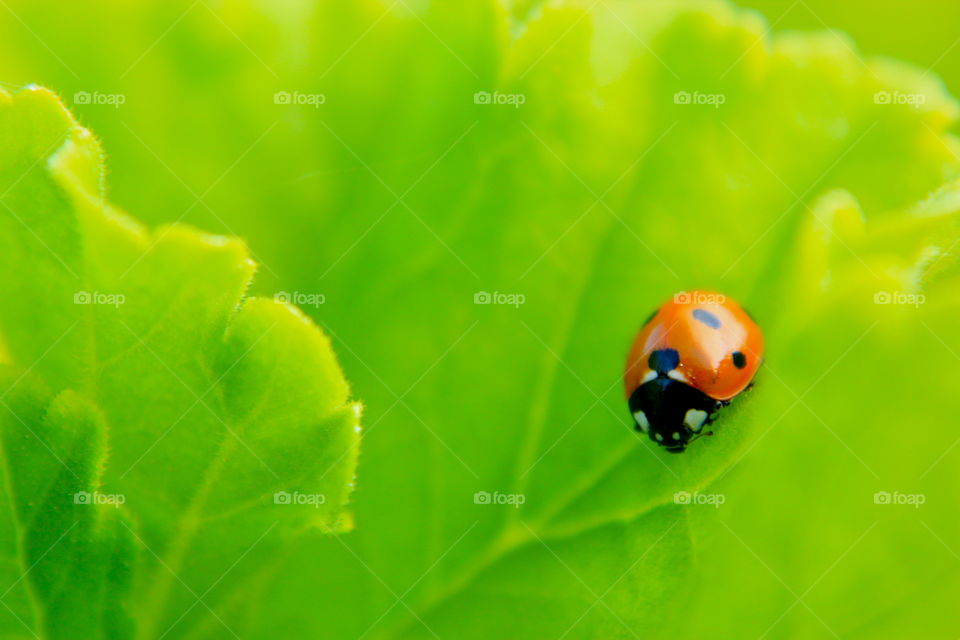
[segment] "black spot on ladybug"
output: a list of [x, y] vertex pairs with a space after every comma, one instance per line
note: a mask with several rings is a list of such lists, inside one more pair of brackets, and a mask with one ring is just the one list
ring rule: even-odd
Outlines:
[[746, 365], [747, 361], [745, 355], [739, 351], [735, 351], [732, 355], [732, 360], [734, 365], [739, 369], [743, 369]]
[[679, 354], [675, 349], [657, 349], [651, 353], [648, 359], [648, 366], [659, 374], [665, 375], [679, 366]]
[[717, 329], [721, 328], [721, 322], [714, 314], [706, 310], [698, 308], [693, 310], [692, 314], [694, 318], [710, 328]]

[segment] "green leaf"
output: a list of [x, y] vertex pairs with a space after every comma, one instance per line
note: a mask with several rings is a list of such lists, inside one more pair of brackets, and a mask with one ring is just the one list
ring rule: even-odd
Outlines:
[[[52, 399], [47, 391], [12, 375], [5, 376], [2, 424], [2, 449], [7, 481], [4, 510], [9, 532], [20, 531], [19, 540], [4, 541], [4, 579], [8, 579], [18, 568], [22, 571], [6, 589], [4, 596], [8, 614], [3, 621], [5, 635], [20, 636], [41, 633], [53, 638], [65, 637], [116, 638], [131, 637], [133, 626], [128, 607], [136, 550], [132, 532], [119, 507], [123, 498], [100, 493], [105, 450], [105, 429], [102, 416], [89, 402], [68, 389]], [[97, 503], [96, 495], [103, 495], [109, 502]]]
[[[825, 3], [810, 2], [769, 20], [720, 2], [389, 2], [360, 0], [350, 3], [193, 5], [190, 1], [58, 8], [54, 13], [40, 1], [10, 3], [37, 36], [14, 23], [4, 30], [6, 66], [16, 82], [43, 80], [69, 96], [94, 90], [125, 95], [124, 106], [75, 105], [110, 150], [114, 198], [156, 224], [177, 219], [248, 237], [265, 268], [258, 290], [324, 293], [327, 303], [310, 314], [327, 326], [368, 409], [363, 478], [354, 506], [358, 528], [348, 536], [291, 540], [286, 560], [253, 575], [209, 610], [198, 606], [178, 632], [193, 638], [223, 636], [222, 618], [243, 637], [795, 637], [945, 635], [953, 628], [944, 594], [953, 592], [957, 548], [955, 394], [958, 169], [954, 103], [932, 73], [860, 55], [852, 40], [836, 33], [779, 32], [810, 4], [816, 29]], [[633, 434], [620, 389], [621, 366], [632, 336], [651, 309], [678, 290], [713, 287], [744, 302], [766, 331], [769, 356], [753, 390], [724, 412], [714, 435], [681, 456], [668, 456]], [[871, 49], [929, 47], [927, 31], [851, 7], [856, 23], [884, 35]], [[479, 291], [523, 294], [522, 306], [473, 304]], [[877, 492], [925, 495], [922, 507], [874, 504]], [[274, 103], [277, 91], [325, 95], [320, 107]], [[481, 91], [524, 95], [521, 106], [474, 104]], [[477, 492], [523, 495], [524, 505], [476, 504]], [[923, 305], [874, 303], [883, 294], [925, 295]], [[713, 504], [674, 504], [679, 491], [715, 498]], [[882, 104], [882, 93], [923, 100]], [[684, 93], [713, 102], [679, 104]], [[35, 41], [38, 35], [69, 68]]]
[[[877, 582], [875, 571], [853, 561], [845, 579], [827, 570], [884, 513], [871, 499], [875, 492], [897, 490], [902, 428], [915, 423], [909, 398], [883, 391], [915, 349], [931, 367], [903, 387], [924, 400], [924, 429], [942, 429], [915, 452], [914, 482], [950, 443], [950, 391], [934, 378], [954, 364], [923, 323], [948, 342], [956, 334], [937, 319], [957, 305], [946, 283], [936, 288], [942, 309], [874, 305], [876, 292], [919, 293], [918, 261], [938, 246], [945, 253], [957, 237], [954, 206], [935, 224], [917, 218], [914, 206], [958, 172], [952, 139], [944, 132], [957, 110], [933, 78], [889, 62], [861, 60], [848, 41], [835, 34], [767, 36], [764, 22], [715, 2], [678, 9], [613, 3], [597, 10], [545, 9], [504, 52], [501, 75], [476, 87], [526, 95], [521, 109], [453, 108], [442, 123], [444, 142], [409, 144], [431, 160], [469, 132], [437, 166], [395, 171], [387, 162], [399, 153], [349, 134], [357, 112], [326, 111], [327, 143], [343, 155], [320, 166], [320, 174], [362, 158], [364, 165], [329, 209], [351, 209], [360, 243], [327, 276], [301, 286], [351, 298], [350, 317], [329, 318], [374, 406], [384, 409], [365, 442], [371, 487], [356, 504], [361, 527], [347, 549], [333, 543], [308, 564], [301, 548], [282, 580], [336, 566], [321, 590], [335, 595], [339, 635], [383, 637], [684, 637], [761, 635], [811, 585], [831, 594], [810, 607], [841, 633], [864, 619], [848, 602], [866, 593], [893, 607], [901, 584], [916, 584], [905, 564], [890, 562], [895, 578]], [[767, 331], [770, 357], [755, 389], [724, 412], [714, 437], [681, 456], [668, 456], [632, 433], [619, 381], [629, 339], [652, 308], [678, 290], [711, 287], [743, 301]], [[861, 544], [876, 537], [872, 555], [937, 543], [920, 525], [908, 533], [878, 525]], [[390, 203], [362, 193], [382, 190], [381, 179], [398, 193], [415, 184], [406, 202], [442, 238], [442, 245], [405, 212], [376, 223]], [[778, 635], [830, 634], [799, 604], [773, 630]], [[477, 290], [525, 294], [522, 307], [472, 305]], [[524, 495], [522, 507], [473, 504], [477, 491]], [[879, 91], [923, 94], [923, 108], [875, 103]], [[674, 103], [679, 92], [725, 96], [722, 106]], [[722, 498], [723, 505], [672, 505], [680, 491]], [[292, 617], [306, 602], [267, 601]], [[888, 404], [889, 420], [869, 417], [880, 396]], [[945, 502], [936, 531], [953, 529]], [[376, 604], [348, 608], [359, 593]], [[837, 485], [855, 487], [855, 495], [829, 493]], [[942, 548], [927, 557], [932, 566], [944, 561]], [[407, 271], [378, 274], [385, 262]]]
[[[349, 530], [352, 520], [346, 509], [357, 463], [360, 405], [349, 401], [349, 389], [326, 337], [298, 309], [277, 300], [244, 297], [254, 266], [241, 242], [175, 225], [150, 233], [103, 200], [100, 147], [47, 90], [28, 89], [14, 95], [0, 94], [0, 204], [0, 267], [4, 273], [0, 325], [12, 371], [4, 388], [3, 457], [11, 522], [20, 534], [5, 541], [5, 580], [25, 593], [2, 623], [11, 633], [42, 634], [47, 637], [153, 637], [175, 633], [272, 563], [290, 540]], [[27, 384], [51, 389], [46, 392], [20, 393]], [[225, 620], [218, 632], [232, 632]]]

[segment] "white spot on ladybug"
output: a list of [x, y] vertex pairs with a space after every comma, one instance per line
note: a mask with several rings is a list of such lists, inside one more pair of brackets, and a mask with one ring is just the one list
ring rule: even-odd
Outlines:
[[657, 377], [657, 373], [652, 370], [648, 370], [641, 380], [641, 384], [651, 381]]
[[680, 382], [687, 383], [688, 381], [687, 377], [681, 372], [677, 369], [674, 369], [668, 372], [667, 376], [675, 380]]
[[680, 440], [680, 433], [678, 432], [674, 432], [672, 435], [673, 440]]
[[645, 414], [642, 410], [637, 410], [633, 415], [638, 426], [646, 433], [649, 429], [649, 422]]
[[699, 431], [708, 417], [707, 412], [695, 409], [691, 409], [686, 412], [684, 420], [684, 424], [694, 431]]
[[663, 437], [662, 434], [658, 433], [653, 434], [658, 442], [662, 442], [663, 441]]

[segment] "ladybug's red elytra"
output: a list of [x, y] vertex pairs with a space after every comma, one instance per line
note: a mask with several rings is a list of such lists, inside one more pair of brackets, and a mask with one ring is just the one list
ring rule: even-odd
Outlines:
[[730, 404], [733, 398], [749, 387], [762, 361], [764, 344], [762, 332], [755, 322], [735, 301], [721, 294], [707, 291], [679, 292], [651, 316], [638, 333], [628, 355], [625, 374], [625, 394], [637, 428], [671, 452], [683, 452], [691, 441], [703, 433], [703, 428], [715, 420], [718, 410]]

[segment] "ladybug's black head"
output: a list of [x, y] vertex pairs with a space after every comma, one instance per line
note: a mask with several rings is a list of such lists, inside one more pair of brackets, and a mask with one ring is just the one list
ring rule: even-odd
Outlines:
[[701, 434], [703, 427], [711, 422], [711, 415], [723, 404], [686, 383], [671, 377], [665, 367], [655, 367], [656, 375], [637, 387], [629, 398], [629, 408], [635, 420], [638, 429], [648, 434], [650, 438], [671, 452], [679, 453], [684, 451], [691, 439]]

